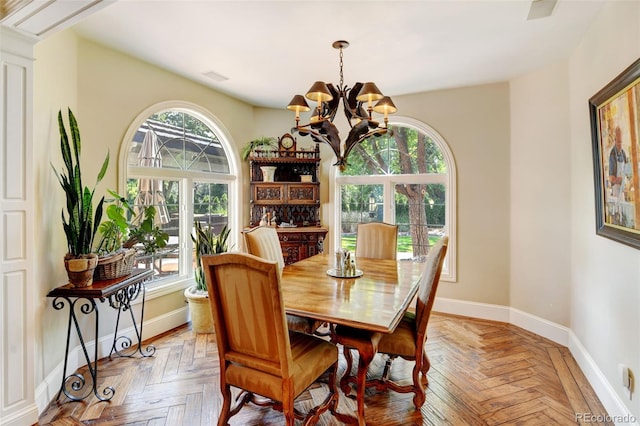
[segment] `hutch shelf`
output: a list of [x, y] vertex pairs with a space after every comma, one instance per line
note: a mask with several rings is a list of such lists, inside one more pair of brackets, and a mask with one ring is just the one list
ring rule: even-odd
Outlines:
[[[316, 143], [315, 150], [275, 151], [253, 151], [249, 158], [251, 184], [250, 182], [250, 227], [266, 225], [275, 227], [279, 237], [285, 262], [289, 264], [316, 254], [322, 252], [327, 229], [320, 226], [320, 201], [318, 172], [320, 162], [319, 147]], [[264, 167], [276, 167], [268, 172]]]

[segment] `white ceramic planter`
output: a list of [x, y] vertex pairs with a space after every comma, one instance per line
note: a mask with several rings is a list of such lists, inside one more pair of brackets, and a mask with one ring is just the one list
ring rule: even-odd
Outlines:
[[214, 333], [214, 325], [209, 301], [208, 294], [196, 291], [196, 286], [185, 288], [184, 295], [189, 305], [192, 326], [192, 330], [197, 333]]
[[274, 182], [274, 178], [275, 172], [277, 168], [276, 166], [261, 166], [260, 168], [262, 172], [263, 176], [263, 182]]

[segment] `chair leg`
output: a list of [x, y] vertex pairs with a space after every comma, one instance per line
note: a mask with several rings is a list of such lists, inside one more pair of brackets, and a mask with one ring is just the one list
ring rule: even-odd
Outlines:
[[228, 421], [230, 417], [231, 399], [231, 392], [229, 386], [223, 386], [221, 390], [223, 397], [222, 409], [221, 410], [218, 421], [218, 426], [228, 426]]
[[[421, 382], [421, 365], [417, 362], [413, 369], [412, 375], [413, 383], [413, 390], [414, 394], [413, 401], [416, 410], [420, 410], [426, 399], [425, 390]], [[423, 376], [426, 378], [426, 375]]]
[[349, 378], [351, 374], [353, 363], [353, 358], [351, 353], [351, 349], [343, 345], [343, 354], [345, 358], [346, 362], [346, 369], [340, 381], [340, 387], [343, 392], [347, 396], [350, 392], [351, 388], [349, 384]]
[[282, 403], [283, 413], [285, 416], [286, 426], [295, 426], [295, 421], [296, 419], [294, 407], [294, 399], [292, 395], [290, 388], [289, 390], [284, 392], [283, 400]]
[[423, 382], [425, 386], [428, 386], [428, 379], [427, 374], [430, 369], [431, 364], [428, 356], [424, 351], [423, 353], [423, 357], [422, 361], [421, 370], [423, 378]]
[[390, 370], [392, 362], [395, 360], [396, 356], [391, 356], [390, 354], [387, 359], [384, 367], [381, 380], [383, 383], [389, 379]]

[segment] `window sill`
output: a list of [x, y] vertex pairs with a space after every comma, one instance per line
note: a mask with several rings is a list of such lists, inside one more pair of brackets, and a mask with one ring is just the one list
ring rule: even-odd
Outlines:
[[177, 279], [171, 280], [166, 283], [152, 286], [154, 287], [146, 289], [146, 301], [152, 300], [156, 298], [162, 297], [175, 292], [182, 291], [188, 287], [195, 284], [194, 283], [193, 277], [178, 277]]

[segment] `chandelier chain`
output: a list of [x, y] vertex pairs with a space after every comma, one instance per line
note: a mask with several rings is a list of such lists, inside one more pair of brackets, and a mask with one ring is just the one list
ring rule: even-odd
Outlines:
[[340, 82], [339, 87], [342, 88], [344, 84], [343, 71], [343, 50], [342, 46], [339, 50], [339, 58], [340, 78]]

